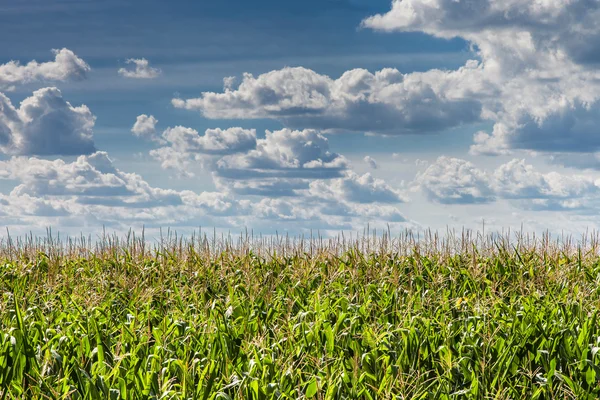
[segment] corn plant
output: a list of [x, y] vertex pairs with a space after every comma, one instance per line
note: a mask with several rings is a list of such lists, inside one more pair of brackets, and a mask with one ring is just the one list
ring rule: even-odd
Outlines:
[[464, 234], [441, 238], [431, 232], [422, 238], [406, 233], [395, 239], [387, 234], [350, 239], [248, 238], [210, 240], [203, 235], [186, 240], [172, 235], [153, 245], [141, 237], [66, 240], [40, 239], [3, 240], [0, 250], [0, 399], [334, 399], [600, 399], [600, 328], [597, 321], [600, 302], [600, 259], [595, 236], [576, 242], [568, 238], [489, 236]]

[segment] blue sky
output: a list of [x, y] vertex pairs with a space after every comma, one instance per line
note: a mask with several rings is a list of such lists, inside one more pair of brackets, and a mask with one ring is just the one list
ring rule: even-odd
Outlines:
[[499, 230], [524, 226], [528, 230], [578, 233], [598, 226], [600, 152], [597, 51], [600, 47], [599, 2], [594, 0], [555, 1], [445, 0], [312, 0], [300, 2], [223, 0], [216, 2], [194, 1], [31, 0], [3, 2], [0, 6], [0, 35], [9, 39], [0, 42], [0, 223], [16, 233], [43, 232], [47, 226], [71, 234], [98, 232], [103, 227], [120, 232], [130, 229], [169, 227], [185, 232], [201, 226], [234, 231], [250, 228], [267, 233], [287, 231], [294, 234], [320, 230], [329, 234], [372, 226], [399, 229], [486, 227]]

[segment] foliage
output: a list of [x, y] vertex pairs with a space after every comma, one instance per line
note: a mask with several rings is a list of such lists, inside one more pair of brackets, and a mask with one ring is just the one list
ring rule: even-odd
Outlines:
[[62, 242], [30, 238], [16, 243], [9, 239], [0, 246], [0, 399], [351, 399], [595, 399], [600, 397], [600, 331], [597, 314], [600, 303], [600, 263], [595, 242], [551, 241], [549, 237], [511, 240], [507, 237], [430, 236], [420, 239], [407, 234], [394, 241], [389, 235], [358, 240], [339, 240], [273, 238], [270, 242], [240, 238], [238, 245], [226, 240], [168, 238], [151, 247], [144, 238], [85, 240]]

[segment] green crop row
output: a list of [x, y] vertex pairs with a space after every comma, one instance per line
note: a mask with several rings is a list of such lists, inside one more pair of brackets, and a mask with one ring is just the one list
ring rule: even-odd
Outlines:
[[600, 399], [600, 329], [597, 315], [600, 304], [600, 260], [595, 252], [544, 250], [539, 246], [519, 248], [496, 242], [484, 251], [473, 244], [458, 251], [434, 250], [395, 251], [376, 247], [368, 251], [356, 246], [336, 251], [317, 246], [312, 250], [265, 255], [249, 249], [206, 253], [191, 245], [140, 253], [139, 242], [76, 256], [76, 252], [24, 251], [18, 245], [0, 252], [0, 399], [476, 399]]

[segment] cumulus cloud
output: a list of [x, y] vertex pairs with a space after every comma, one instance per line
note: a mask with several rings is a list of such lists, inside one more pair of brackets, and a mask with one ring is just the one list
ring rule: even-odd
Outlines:
[[[594, 61], [594, 57], [590, 57], [598, 48], [597, 41], [593, 40], [600, 31], [597, 21], [600, 14], [600, 4], [596, 1], [583, 0], [561, 1], [539, 1], [517, 0], [513, 1], [493, 0], [469, 1], [439, 0], [394, 0], [390, 12], [367, 18], [362, 24], [367, 27], [387, 31], [417, 31], [444, 38], [462, 37], [477, 44], [484, 57], [504, 62], [503, 66], [510, 68], [521, 68], [528, 64], [536, 66], [546, 60], [537, 58], [542, 53], [558, 50], [580, 62]], [[511, 61], [516, 62], [512, 65], [507, 64]], [[557, 51], [556, 57], [562, 56]]]
[[156, 127], [158, 120], [154, 116], [150, 115], [142, 114], [137, 117], [136, 121], [131, 130], [132, 133], [136, 136], [149, 138], [156, 141]]
[[239, 201], [232, 198], [223, 193], [217, 192], [203, 192], [199, 194], [189, 191], [181, 191], [181, 197], [184, 203], [188, 206], [202, 209], [204, 211], [214, 216], [237, 216], [251, 213], [251, 203], [247, 201]]
[[363, 229], [369, 222], [376, 226], [406, 226], [414, 223], [408, 220], [394, 207], [387, 205], [373, 205], [318, 201], [314, 202], [309, 199], [281, 199], [265, 198], [254, 204], [253, 208], [255, 215], [254, 223], [260, 228], [272, 231], [274, 227], [280, 230], [289, 230], [292, 222], [295, 227], [335, 231], [344, 230]]
[[23, 226], [26, 231], [47, 226], [61, 227], [61, 231], [78, 232], [87, 228], [95, 230], [98, 226], [103, 225], [110, 229], [125, 231], [132, 227], [139, 230], [143, 226], [150, 230], [163, 226], [195, 228], [205, 226], [232, 229], [247, 226], [265, 233], [290, 230], [294, 233], [322, 230], [360, 229], [368, 222], [375, 226], [384, 226], [389, 223], [399, 227], [411, 223], [393, 205], [376, 203], [390, 189], [381, 183], [363, 179], [378, 198], [362, 203], [354, 203], [351, 195], [347, 199], [321, 198], [302, 190], [302, 195], [288, 198], [275, 197], [246, 199], [233, 196], [231, 192], [201, 192], [166, 190], [151, 186], [139, 175], [122, 171], [116, 167], [105, 152], [97, 152], [87, 156], [81, 156], [72, 162], [23, 157], [16, 157], [0, 162], [0, 178], [18, 182], [9, 194], [0, 194], [0, 223], [14, 227]]
[[337, 80], [305, 68], [284, 68], [255, 77], [250, 74], [245, 74], [242, 82], [237, 89], [229, 87], [222, 93], [204, 92], [201, 97], [184, 100], [176, 98], [172, 102], [175, 107], [199, 111], [208, 119], [239, 119], [270, 118], [282, 121], [286, 126], [296, 129], [310, 128], [330, 132], [362, 132], [384, 134], [418, 133], [435, 132], [479, 120], [482, 108], [480, 101], [468, 95], [478, 83], [475, 79], [466, 80], [479, 65], [471, 63], [459, 70], [450, 72], [434, 70], [423, 73], [404, 74], [394, 69], [384, 69], [373, 74], [363, 69], [357, 69], [346, 72]]
[[404, 223], [408, 221], [392, 204], [399, 204], [407, 200], [401, 191], [368, 174], [360, 176], [350, 171], [350, 164], [346, 158], [330, 150], [327, 138], [315, 130], [296, 131], [289, 129], [266, 131], [265, 139], [257, 139], [255, 130], [246, 130], [239, 128], [207, 130], [203, 136], [191, 128], [178, 126], [164, 131], [161, 137], [169, 145], [151, 151], [151, 155], [160, 161], [163, 168], [173, 169], [186, 176], [193, 176], [190, 170], [199, 163], [211, 173], [218, 191], [224, 195], [224, 199], [242, 198], [251, 200], [239, 200], [247, 213], [243, 220], [258, 228], [265, 227], [271, 230], [273, 225], [262, 225], [267, 221], [276, 224], [293, 221], [300, 227], [307, 226], [331, 229], [354, 226], [360, 221], [382, 221], [386, 219], [394, 223]]
[[315, 130], [296, 131], [288, 129], [277, 131], [266, 131], [266, 139], [259, 139], [256, 143], [256, 148], [244, 154], [237, 154], [223, 157], [216, 164], [216, 174], [224, 178], [233, 179], [264, 178], [290, 178], [325, 179], [339, 177], [349, 166], [347, 159], [341, 155], [330, 151], [327, 138]]
[[248, 130], [236, 127], [225, 129], [207, 129], [202, 136], [194, 129], [181, 126], [165, 129], [160, 138], [155, 139], [166, 146], [151, 151], [150, 155], [161, 163], [162, 169], [173, 169], [183, 176], [191, 177], [195, 175], [189, 170], [192, 163], [197, 163], [202, 167], [210, 166], [213, 161], [211, 158], [249, 151], [256, 147], [256, 131], [252, 129]]
[[364, 224], [362, 228], [368, 224], [385, 222], [383, 224], [410, 222], [397, 207], [383, 204], [356, 204], [344, 202], [326, 202], [322, 204], [321, 212], [326, 215], [354, 218], [360, 219]]
[[502, 165], [492, 172], [488, 172], [477, 168], [470, 162], [455, 158], [441, 157], [425, 171], [417, 175], [415, 182], [431, 201], [443, 204], [466, 204], [489, 203], [499, 198], [513, 201], [518, 207], [531, 210], [565, 210], [581, 208], [586, 204], [597, 203], [597, 198], [600, 193], [600, 182], [588, 176], [576, 175], [566, 175], [555, 172], [541, 173], [537, 171], [523, 160], [515, 159]]
[[254, 76], [246, 73], [238, 87], [228, 78], [221, 93], [206, 92], [197, 98], [172, 100], [174, 107], [200, 111], [207, 118], [272, 118], [293, 129], [313, 128], [325, 132], [359, 132], [389, 134], [437, 132], [480, 121], [491, 121], [495, 127], [489, 132], [477, 132], [471, 150], [473, 154], [497, 155], [508, 154], [515, 150], [527, 150], [558, 154], [564, 152], [597, 152], [599, 145], [597, 129], [600, 112], [600, 75], [598, 71], [600, 34], [600, 6], [598, 1], [580, 0], [565, 1], [493, 0], [469, 1], [441, 0], [394, 0], [390, 12], [366, 18], [363, 27], [387, 31], [423, 32], [441, 38], [463, 38], [471, 44], [479, 60], [471, 60], [455, 71], [432, 70], [423, 72], [402, 73], [394, 69], [384, 69], [374, 73], [361, 69], [350, 70], [335, 79], [305, 68], [286, 68]]
[[372, 169], [378, 169], [378, 165], [376, 161], [376, 160], [369, 156], [365, 156], [367, 157], [364, 157], [363, 161], [369, 165]]
[[27, 224], [28, 228], [53, 225], [67, 230], [72, 225], [77, 231], [89, 225], [95, 230], [101, 225], [122, 230], [137, 227], [183, 226], [194, 227], [205, 225], [220, 227], [230, 227], [231, 219], [254, 214], [250, 203], [233, 199], [222, 193], [206, 192], [198, 194], [191, 191], [179, 191], [156, 188], [147, 183], [140, 175], [119, 170], [105, 152], [97, 152], [88, 156], [81, 156], [72, 162], [23, 157], [16, 157], [0, 162], [0, 179], [14, 180], [18, 183], [9, 194], [0, 194], [0, 207], [6, 216], [0, 215], [0, 222], [12, 225], [22, 222]]
[[[330, 151], [328, 140], [321, 134], [313, 130], [295, 131], [288, 129], [277, 131], [267, 131], [264, 139], [257, 139], [255, 130], [245, 130], [240, 128], [220, 129], [209, 129], [202, 136], [192, 129], [179, 126], [165, 130], [161, 138], [170, 145], [150, 151], [150, 155], [160, 161], [162, 168], [177, 170], [182, 176], [193, 177], [192, 167], [199, 163], [206, 169], [212, 172], [214, 183], [220, 191], [241, 196], [318, 198], [332, 202], [367, 203], [400, 203], [406, 200], [399, 190], [394, 189], [380, 179], [376, 179], [369, 174], [360, 176], [350, 171], [349, 162], [341, 155]], [[211, 156], [208, 162], [203, 159], [206, 155]]]
[[493, 179], [496, 192], [504, 198], [513, 199], [574, 199], [596, 194], [600, 193], [599, 183], [590, 177], [581, 175], [568, 176], [555, 172], [551, 172], [544, 174], [537, 172], [531, 165], [527, 165], [524, 160], [517, 160], [515, 159], [501, 166], [494, 172]]
[[[509, 154], [514, 150], [523, 150], [555, 154], [572, 152], [583, 153], [598, 152], [600, 148], [598, 124], [600, 120], [600, 80], [581, 72], [582, 80], [567, 84], [559, 79], [547, 83], [531, 81], [519, 84], [520, 88], [512, 91], [507, 91], [503, 97], [502, 110], [494, 117], [496, 121], [491, 133], [479, 132], [474, 136], [474, 143], [471, 147], [470, 153], [477, 155], [502, 155]], [[524, 96], [519, 94], [520, 89], [528, 95]]]
[[320, 220], [324, 224], [323, 229], [331, 229], [335, 226], [357, 226], [357, 221], [387, 221], [391, 223], [406, 223], [407, 220], [398, 209], [390, 204], [399, 204], [407, 200], [400, 190], [393, 188], [381, 179], [377, 179], [367, 173], [361, 176], [351, 171], [349, 162], [341, 155], [330, 151], [328, 141], [324, 136], [314, 130], [295, 131], [288, 129], [277, 131], [267, 131], [264, 139], [257, 140], [256, 148], [248, 152], [223, 157], [214, 164], [213, 179], [219, 190], [241, 196], [253, 196], [268, 197], [257, 203], [255, 211], [263, 218], [273, 218], [279, 221], [292, 221], [303, 224]]
[[88, 154], [95, 151], [93, 139], [93, 129], [95, 122], [95, 117], [86, 105], [74, 107], [62, 97], [61, 91], [56, 88], [45, 88], [36, 91], [29, 97], [22, 101], [18, 109], [13, 106], [9, 98], [0, 93], [0, 151], [7, 154], [30, 155], [73, 155]]
[[481, 132], [475, 136], [475, 142], [471, 148], [471, 153], [476, 154], [500, 155], [507, 154], [510, 149], [528, 150], [552, 153], [561, 153], [576, 152], [583, 153], [600, 151], [600, 103], [596, 101], [586, 106], [580, 103], [570, 104], [566, 101], [552, 109], [548, 106], [544, 111], [543, 115], [536, 116], [529, 112], [525, 111], [518, 112], [513, 115], [513, 121], [507, 123], [503, 122], [496, 123], [491, 134]]
[[442, 156], [433, 164], [428, 167], [424, 172], [417, 175], [416, 181], [427, 197], [432, 201], [444, 204], [466, 204], [487, 203], [495, 200], [494, 192], [489, 183], [489, 179], [485, 173], [477, 168], [471, 163], [464, 160]]
[[22, 183], [14, 188], [12, 193], [17, 196], [26, 195], [34, 197], [57, 196], [74, 196], [79, 203], [141, 207], [157, 206], [162, 204], [174, 205], [181, 204], [181, 197], [174, 191], [151, 188], [139, 175], [122, 172], [116, 169], [105, 152], [97, 152], [88, 156], [79, 156], [72, 164], [60, 159], [55, 160], [21, 157], [14, 157], [7, 161], [0, 161], [0, 178], [17, 180]]
[[162, 72], [161, 70], [157, 68], [151, 67], [148, 60], [144, 58], [136, 59], [131, 58], [131, 59], [126, 60], [126, 64], [130, 65], [134, 68], [121, 68], [118, 70], [118, 74], [126, 78], [145, 79], [153, 79], [158, 77]]
[[480, 79], [494, 94], [479, 93], [473, 94], [483, 103], [482, 118], [495, 122], [492, 132], [477, 132], [471, 150], [472, 154], [497, 155], [507, 154], [514, 150], [530, 150], [556, 154], [564, 152], [594, 152], [598, 150], [597, 129], [600, 95], [600, 75], [597, 70], [600, 38], [600, 5], [599, 1], [579, 0], [565, 1], [493, 0], [469, 1], [439, 0], [394, 0], [390, 12], [373, 16], [363, 21], [363, 26], [386, 31], [424, 32], [437, 37], [448, 38], [459, 37], [471, 42], [481, 59]]
[[303, 191], [307, 189], [309, 181], [302, 179], [274, 178], [234, 179], [221, 178], [218, 174], [213, 173], [213, 180], [218, 189], [227, 192], [232, 192], [238, 195], [249, 196], [257, 196], [277, 198], [280, 197], [296, 197], [301, 195]]
[[176, 171], [180, 177], [193, 177], [194, 173], [191, 170], [191, 164], [194, 159], [194, 157], [187, 153], [181, 153], [171, 147], [163, 147], [151, 150], [150, 155], [160, 163], [162, 169]]
[[227, 77], [223, 78], [223, 85], [224, 91], [227, 91], [232, 90], [236, 80], [236, 77], [234, 76], [229, 76], [231, 77]]
[[273, 199], [265, 198], [256, 203], [255, 210], [257, 217], [261, 219], [274, 220], [290, 222], [315, 221], [324, 220], [320, 218], [319, 212], [313, 208], [303, 207], [301, 204], [282, 199]]
[[566, 152], [599, 152], [597, 128], [600, 111], [600, 74], [597, 67], [600, 60], [600, 3], [595, 0], [552, 1], [504, 0], [463, 1], [447, 0], [393, 0], [390, 12], [369, 17], [361, 23], [364, 27], [386, 31], [422, 32], [441, 38], [462, 38], [471, 44], [478, 60], [470, 60], [461, 68], [451, 71], [433, 70], [422, 72], [402, 73], [394, 69], [384, 69], [374, 73], [361, 69], [350, 70], [335, 79], [305, 68], [286, 68], [258, 75], [245, 74], [237, 88], [231, 78], [226, 78], [223, 93], [205, 92], [196, 98], [171, 100], [175, 107], [200, 111], [206, 118], [268, 118], [278, 120], [291, 129], [313, 128], [325, 132], [359, 132], [383, 134], [423, 133], [445, 131], [461, 125], [484, 121], [492, 122], [493, 130], [476, 132], [471, 154], [506, 155], [518, 149], [556, 154]]
[[373, 177], [368, 173], [361, 176], [353, 172], [349, 172], [346, 177], [329, 181], [315, 181], [310, 184], [310, 195], [327, 200], [341, 200], [358, 203], [401, 203], [407, 200], [400, 191], [393, 188], [384, 181]]
[[38, 81], [56, 81], [79, 80], [85, 79], [87, 74], [90, 70], [89, 65], [70, 50], [64, 48], [59, 50], [53, 50], [55, 57], [54, 61], [40, 63], [34, 60], [23, 65], [18, 61], [11, 61], [6, 64], [0, 64], [0, 89], [7, 89], [20, 84], [25, 84]]
[[177, 151], [188, 153], [195, 153], [219, 155], [224, 155], [245, 152], [255, 148], [257, 143], [256, 138], [256, 130], [252, 129], [248, 130], [237, 127], [226, 129], [207, 129], [202, 136], [194, 129], [178, 126], [164, 131], [162, 137]]

